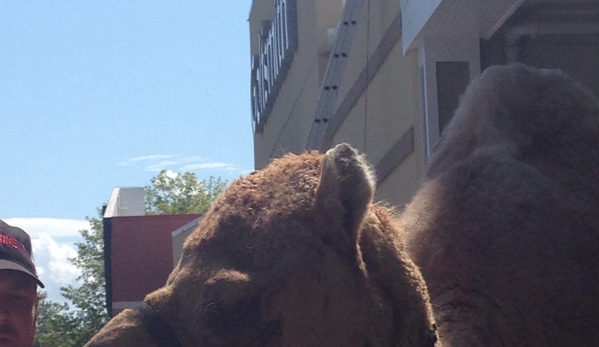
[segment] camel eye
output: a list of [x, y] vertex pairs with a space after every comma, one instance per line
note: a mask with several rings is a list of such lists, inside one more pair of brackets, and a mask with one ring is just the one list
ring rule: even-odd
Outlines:
[[260, 310], [261, 296], [257, 293], [251, 290], [252, 285], [248, 282], [243, 280], [232, 280], [230, 276], [226, 276], [227, 278], [218, 278], [207, 281], [204, 285], [201, 299], [198, 307], [200, 323], [204, 329], [209, 329], [219, 334], [224, 334], [229, 333], [233, 330], [241, 329], [248, 324], [255, 324], [260, 319]]
[[206, 303], [201, 319], [205, 327], [219, 333], [229, 333], [231, 329], [236, 330], [243, 326], [254, 323], [260, 319], [260, 297], [254, 297], [252, 298], [243, 298], [231, 302], [223, 301], [217, 299]]

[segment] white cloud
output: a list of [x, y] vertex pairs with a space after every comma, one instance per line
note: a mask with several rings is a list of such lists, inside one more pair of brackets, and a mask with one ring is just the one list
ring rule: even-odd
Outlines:
[[142, 156], [136, 157], [129, 159], [129, 162], [133, 162], [150, 161], [155, 161], [160, 160], [169, 159], [174, 157], [174, 155], [167, 155], [155, 154], [157, 155], [152, 155]]
[[133, 163], [144, 162], [149, 162], [164, 161], [166, 160], [174, 157], [174, 155], [170, 155], [156, 154], [157, 155], [152, 155], [140, 156], [129, 159], [120, 163], [119, 166], [125, 166], [129, 165]]
[[222, 162], [204, 162], [202, 163], [190, 164], [186, 165], [181, 168], [182, 171], [200, 170], [207, 169], [223, 169], [229, 171], [236, 171], [237, 169], [234, 165]]
[[89, 221], [85, 220], [64, 219], [48, 218], [9, 218], [7, 219], [3, 219], [7, 224], [18, 227], [26, 231], [32, 238], [41, 236], [45, 234], [55, 238], [66, 237], [76, 237], [80, 236], [79, 230], [90, 229]]
[[144, 170], [146, 171], [153, 172], [159, 172], [162, 170], [168, 168], [166, 167], [171, 167], [179, 164], [179, 162], [175, 161], [158, 161], [160, 162], [153, 163], [146, 166]]
[[80, 285], [76, 280], [81, 272], [67, 259], [77, 257], [75, 242], [82, 241], [79, 230], [90, 229], [89, 221], [85, 220], [42, 218], [9, 218], [3, 220], [10, 225], [19, 227], [27, 232], [30, 236], [37, 270], [41, 280], [45, 285], [45, 290], [49, 299], [53, 301], [64, 302], [65, 300], [60, 293], [60, 287], [66, 286], [70, 284], [76, 287]]
[[206, 159], [202, 157], [198, 156], [187, 156], [182, 158], [181, 159], [181, 163], [188, 163], [201, 162], [206, 161]]
[[179, 176], [179, 174], [170, 170], [167, 170], [165, 174], [166, 174], [166, 176], [172, 179], [173, 179]]
[[152, 155], [141, 156], [129, 159], [121, 163], [120, 166], [126, 166], [132, 164], [140, 164], [144, 165], [144, 171], [157, 172], [164, 170], [185, 172], [189, 171], [208, 170], [218, 171], [232, 173], [243, 174], [249, 171], [247, 170], [239, 170], [234, 164], [230, 163], [215, 161], [211, 161], [199, 156], [166, 155], [160, 154]]
[[59, 287], [74, 283], [80, 272], [74, 265], [70, 263], [69, 258], [73, 258], [77, 256], [76, 250], [72, 243], [67, 243], [63, 242], [57, 243], [52, 237], [47, 234], [43, 234], [32, 238], [32, 243], [33, 251], [36, 262], [36, 267], [42, 280], [47, 287], [54, 284]]

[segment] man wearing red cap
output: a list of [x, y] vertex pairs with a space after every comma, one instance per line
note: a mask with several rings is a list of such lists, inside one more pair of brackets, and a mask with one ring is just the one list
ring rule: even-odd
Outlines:
[[43, 283], [38, 278], [32, 254], [31, 241], [29, 235], [19, 228], [11, 226], [0, 220], [0, 347], [31, 347], [35, 336], [37, 325], [37, 312], [39, 300], [37, 294], [37, 286], [44, 287]]

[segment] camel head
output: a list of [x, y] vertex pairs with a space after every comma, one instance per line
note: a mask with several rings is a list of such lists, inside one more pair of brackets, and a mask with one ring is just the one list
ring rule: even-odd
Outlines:
[[[393, 213], [385, 206], [373, 203], [374, 181], [365, 159], [348, 145], [342, 144], [322, 155], [316, 152], [287, 156], [272, 161], [268, 167], [233, 182], [215, 202], [203, 220], [185, 242], [183, 255], [164, 287], [148, 295], [145, 300], [172, 332], [181, 346], [270, 346], [306, 347], [331, 346], [358, 347], [434, 347], [437, 338], [426, 287], [418, 270], [406, 255]], [[125, 310], [110, 321], [86, 346], [159, 346], [135, 311]]]

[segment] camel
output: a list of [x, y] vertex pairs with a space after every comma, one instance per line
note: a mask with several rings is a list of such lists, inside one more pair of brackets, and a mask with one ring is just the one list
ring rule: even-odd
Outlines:
[[315, 152], [298, 155], [289, 154], [273, 161], [264, 169], [234, 181], [217, 199], [202, 221], [185, 242], [182, 258], [169, 277], [165, 286], [147, 295], [142, 310], [127, 309], [110, 320], [86, 346], [91, 347], [159, 346], [244, 347], [318, 347], [333, 346], [356, 347], [432, 347], [436, 345], [437, 336], [427, 290], [419, 271], [406, 254], [398, 224], [398, 218], [389, 207], [373, 202], [374, 178], [364, 158], [348, 145], [342, 143], [323, 155]]
[[599, 103], [588, 90], [560, 71], [533, 68], [518, 65], [490, 67], [468, 87], [452, 120], [442, 135], [431, 156], [421, 188], [401, 214], [401, 228], [408, 253], [420, 269], [428, 287], [440, 339], [445, 347], [470, 346], [599, 346]]

